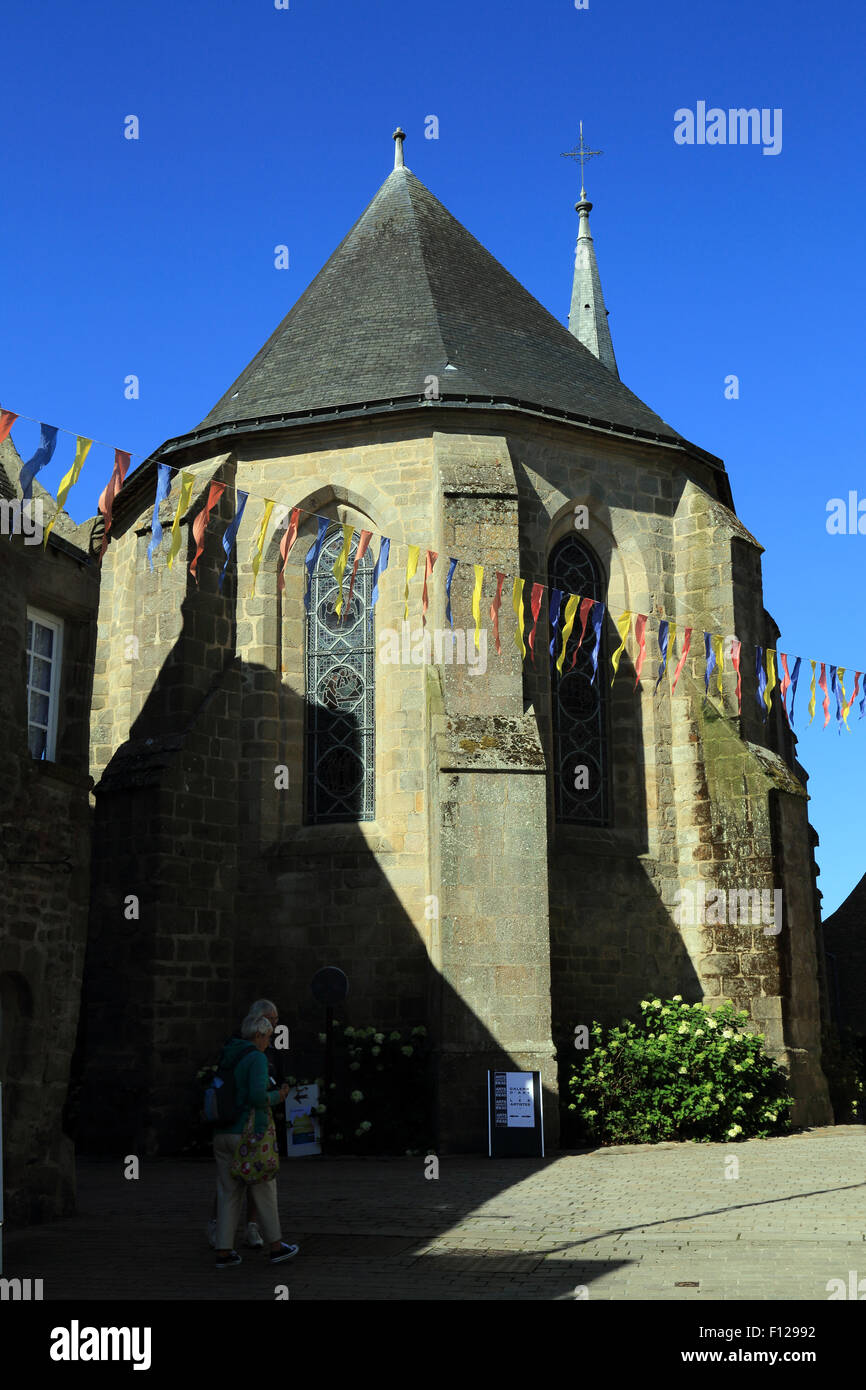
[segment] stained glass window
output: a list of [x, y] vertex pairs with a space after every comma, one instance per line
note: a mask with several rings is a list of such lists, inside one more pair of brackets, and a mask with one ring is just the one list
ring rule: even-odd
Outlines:
[[[560, 822], [599, 826], [609, 825], [609, 802], [605, 699], [606, 693], [603, 627], [596, 679], [592, 682], [595, 636], [590, 613], [583, 642], [573, 667], [572, 660], [581, 628], [577, 618], [561, 674], [554, 667], [551, 680], [554, 791], [556, 818]], [[602, 597], [600, 566], [590, 550], [573, 536], [568, 536], [555, 547], [549, 560], [549, 585], [563, 591], [562, 608], [570, 594], [597, 599]], [[555, 655], [560, 655], [559, 637]]]
[[358, 568], [351, 605], [346, 604], [357, 536], [352, 548], [343, 583], [343, 613], [334, 611], [340, 589], [332, 572], [343, 543], [342, 528], [336, 528], [328, 534], [313, 575], [306, 627], [306, 819], [312, 823], [372, 820], [375, 815], [375, 661], [374, 632], [368, 621], [373, 565], [365, 554]]

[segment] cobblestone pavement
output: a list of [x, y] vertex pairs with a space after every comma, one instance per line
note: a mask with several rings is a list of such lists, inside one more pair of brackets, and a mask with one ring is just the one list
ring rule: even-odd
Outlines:
[[278, 1190], [284, 1236], [302, 1247], [296, 1259], [273, 1269], [257, 1251], [242, 1249], [243, 1265], [216, 1272], [205, 1234], [215, 1175], [210, 1161], [145, 1161], [138, 1181], [124, 1180], [120, 1163], [79, 1162], [79, 1213], [72, 1218], [7, 1234], [3, 1274], [44, 1279], [44, 1299], [274, 1299], [276, 1285], [286, 1285], [291, 1300], [572, 1300], [577, 1296], [606, 1300], [828, 1300], [828, 1279], [866, 1278], [866, 1127], [841, 1125], [784, 1138], [725, 1145], [670, 1144], [593, 1150], [530, 1161], [445, 1156], [437, 1180], [425, 1180], [423, 1159], [312, 1158], [283, 1161]]

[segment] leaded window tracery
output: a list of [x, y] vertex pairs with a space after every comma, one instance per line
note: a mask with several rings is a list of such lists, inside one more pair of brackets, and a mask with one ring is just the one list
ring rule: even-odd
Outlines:
[[[591, 619], [573, 667], [572, 660], [579, 635], [579, 620], [575, 624], [561, 675], [554, 664], [551, 680], [554, 799], [556, 818], [559, 822], [606, 827], [610, 822], [609, 776], [606, 732], [604, 634], [603, 628], [595, 683], [591, 682], [595, 639]], [[563, 591], [563, 610], [568, 595], [597, 599], [603, 598], [600, 567], [591, 550], [571, 534], [554, 547], [549, 560], [549, 585]], [[560, 639], [558, 635], [555, 655], [559, 655]]]
[[340, 590], [332, 571], [344, 541], [341, 527], [328, 533], [312, 577], [309, 609], [306, 622], [305, 758], [306, 770], [306, 818], [309, 823], [368, 821], [375, 818], [375, 653], [373, 629], [368, 621], [373, 568], [370, 558], [365, 554], [358, 567], [351, 604], [347, 605], [354, 547], [343, 579], [343, 613], [338, 615], [334, 609]]

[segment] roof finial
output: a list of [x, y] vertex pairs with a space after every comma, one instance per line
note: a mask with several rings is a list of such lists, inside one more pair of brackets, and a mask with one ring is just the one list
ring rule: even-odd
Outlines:
[[405, 132], [398, 126], [392, 137], [395, 141], [395, 156], [394, 169], [404, 167], [403, 144], [405, 137]]
[[579, 146], [563, 155], [580, 160], [581, 169], [581, 186], [580, 201], [574, 206], [579, 215], [579, 226], [576, 249], [569, 330], [610, 372], [619, 377], [608, 322], [608, 312], [605, 308], [593, 242], [589, 226], [589, 214], [593, 204], [587, 199], [584, 182], [584, 165], [587, 160], [603, 153], [599, 150], [590, 150], [585, 147], [581, 120]]
[[581, 169], [581, 189], [580, 198], [581, 202], [586, 202], [586, 194], [584, 184], [584, 165], [585, 161], [595, 156], [601, 155], [604, 151], [587, 149], [584, 145], [582, 119], [579, 123], [580, 141], [574, 150], [563, 153], [562, 157], [569, 157], [579, 160]]

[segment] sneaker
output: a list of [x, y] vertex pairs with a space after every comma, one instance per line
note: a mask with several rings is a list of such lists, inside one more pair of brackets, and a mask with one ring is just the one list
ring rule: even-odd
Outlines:
[[264, 1245], [264, 1241], [257, 1224], [253, 1222], [248, 1222], [246, 1229], [246, 1245], [251, 1248], [262, 1248]]
[[227, 1256], [221, 1257], [218, 1255], [216, 1259], [216, 1268], [221, 1269], [238, 1265], [242, 1262], [242, 1257], [236, 1251], [232, 1250]]
[[215, 1217], [208, 1221], [207, 1230], [208, 1242], [211, 1248], [216, 1249], [216, 1229], [217, 1223]]
[[277, 1264], [292, 1258], [298, 1253], [299, 1249], [298, 1245], [291, 1245], [281, 1241], [281, 1247], [279, 1251], [274, 1253], [270, 1253], [268, 1261], [272, 1264]]

